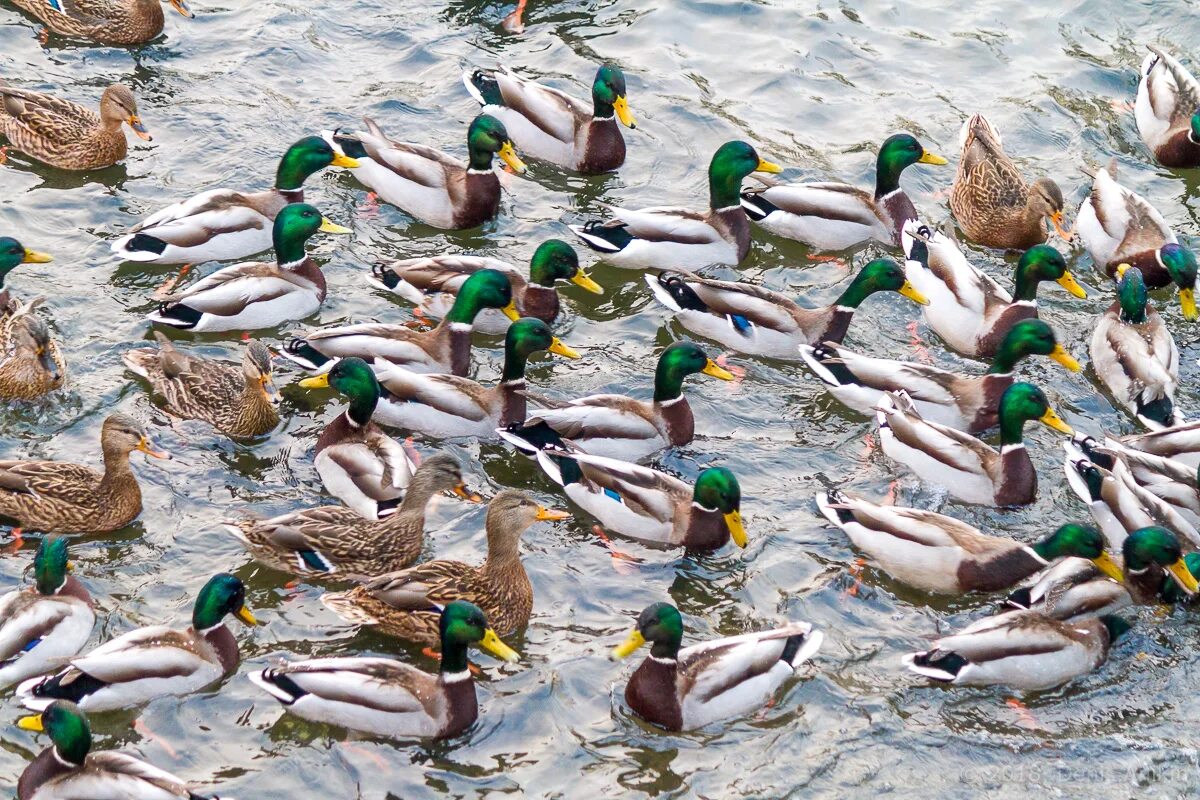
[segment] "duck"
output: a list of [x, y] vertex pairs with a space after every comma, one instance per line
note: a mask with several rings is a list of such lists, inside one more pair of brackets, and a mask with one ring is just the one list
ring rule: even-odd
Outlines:
[[627, 705], [640, 717], [669, 731], [690, 731], [723, 720], [746, 715], [768, 705], [776, 691], [794, 674], [797, 667], [815, 656], [825, 636], [808, 622], [794, 622], [772, 629], [716, 639], [682, 648], [683, 622], [677, 607], [663, 601], [644, 607], [627, 639], [609, 653], [612, 661], [627, 658], [648, 642], [652, 650], [629, 678], [624, 693]]
[[33, 561], [34, 583], [28, 588], [12, 590], [0, 597], [0, 689], [56, 669], [63, 659], [76, 655], [86, 645], [95, 624], [94, 602], [84, 585], [71, 574], [67, 539], [53, 534], [41, 540]]
[[[505, 274], [510, 282], [514, 305], [520, 316], [537, 318], [552, 325], [560, 314], [561, 304], [557, 288], [560, 281], [567, 281], [597, 295], [605, 291], [581, 268], [575, 250], [563, 240], [549, 239], [539, 245], [531, 258], [528, 279], [513, 265], [495, 258], [453, 255], [406, 259], [374, 266], [369, 281], [378, 288], [394, 293], [415, 304], [422, 315], [438, 319], [447, 315], [463, 285], [470, 276], [484, 269], [491, 269]], [[474, 330], [487, 335], [503, 335], [512, 321], [498, 309], [482, 309], [475, 321]]]
[[1131, 434], [1118, 437], [1117, 441], [1127, 447], [1162, 457], [1177, 460], [1190, 467], [1200, 467], [1200, 421], [1193, 421], [1143, 433]]
[[1133, 601], [1129, 591], [1123, 583], [1111, 578], [1096, 568], [1092, 562], [1084, 558], [1068, 557], [1059, 560], [1042, 571], [1030, 577], [1025, 583], [1008, 595], [1004, 602], [1006, 608], [1032, 610], [1060, 621], [1069, 623], [1116, 613], [1132, 605]]
[[1150, 53], [1143, 59], [1134, 112], [1138, 129], [1143, 141], [1161, 165], [1171, 168], [1200, 168], [1200, 85], [1188, 70], [1166, 51], [1153, 45], [1146, 45]]
[[529, 356], [543, 350], [570, 359], [581, 358], [578, 353], [553, 336], [546, 322], [533, 318], [522, 318], [510, 325], [505, 340], [503, 372], [497, 385], [487, 387], [469, 378], [453, 375], [417, 373], [377, 360], [375, 368], [384, 396], [377, 415], [385, 424], [437, 438], [469, 436], [491, 439], [497, 427], [523, 424], [526, 415], [525, 374]]
[[288, 204], [304, 202], [304, 181], [326, 167], [357, 168], [358, 162], [336, 151], [321, 137], [309, 136], [299, 140], [289, 147], [279, 162], [274, 187], [266, 190], [249, 191], [220, 188], [209, 190], [155, 212], [140, 222], [110, 245], [112, 252], [128, 261], [164, 264], [191, 264], [212, 261], [232, 261], [250, 257], [272, 248], [274, 220]]
[[130, 454], [135, 450], [153, 458], [168, 459], [170, 454], [155, 449], [141, 424], [125, 414], [115, 413], [104, 419], [100, 437], [104, 463], [103, 473], [82, 465], [56, 461], [0, 460], [0, 519], [13, 520], [20, 528], [51, 533], [98, 533], [121, 529], [136, 519], [143, 507], [139, 485], [129, 463]]
[[983, 375], [966, 374], [916, 362], [882, 359], [858, 353], [836, 343], [800, 346], [801, 358], [832, 395], [845, 405], [863, 414], [871, 414], [886, 392], [905, 391], [923, 419], [976, 435], [998, 425], [999, 400], [1006, 389], [1016, 382], [1014, 372], [1019, 361], [1033, 355], [1045, 355], [1071, 372], [1080, 372], [1081, 366], [1058, 342], [1053, 330], [1040, 319], [1025, 319], [1009, 328], [996, 351], [989, 371]]
[[468, 92], [482, 107], [483, 112], [501, 121], [522, 153], [585, 174], [598, 174], [617, 170], [625, 161], [626, 145], [616, 121], [632, 130], [637, 126], [628, 103], [625, 74], [618, 66], [605, 64], [598, 68], [592, 87], [592, 107], [558, 90], [520, 77], [504, 68], [491, 72], [479, 69], [464, 71], [462, 79]]
[[321, 598], [322, 604], [350, 623], [375, 627], [385, 634], [413, 642], [434, 645], [441, 639], [439, 626], [441, 608], [456, 600], [464, 600], [481, 607], [499, 636], [507, 636], [528, 625], [533, 603], [533, 589], [521, 560], [518, 546], [521, 534], [537, 521], [559, 521], [571, 517], [565, 512], [544, 507], [522, 492], [507, 489], [500, 492], [489, 502], [486, 516], [487, 558], [479, 568], [452, 560], [435, 560], [383, 575], [344, 592], [326, 593]]
[[688, 445], [695, 436], [695, 420], [689, 403], [683, 392], [683, 380], [691, 375], [701, 374], [725, 381], [735, 380], [733, 374], [717, 364], [695, 343], [682, 340], [667, 347], [659, 358], [654, 377], [653, 400], [646, 401], [619, 394], [597, 394], [561, 403], [535, 394], [529, 397], [543, 409], [526, 415], [523, 421], [497, 431], [502, 438], [524, 452], [532, 454], [550, 443], [562, 447], [562, 439], [567, 438], [584, 453], [628, 461], [638, 461], [664, 448]]
[[7, 315], [0, 311], [0, 400], [31, 400], [61, 388], [66, 380], [66, 364], [58, 344], [52, 337], [46, 323], [33, 312], [46, 298], [38, 297], [26, 303], [10, 306]]
[[900, 245], [900, 232], [905, 223], [918, 217], [911, 200], [900, 186], [900, 176], [906, 168], [915, 164], [946, 165], [946, 159], [927, 150], [909, 133], [891, 135], [879, 147], [876, 163], [876, 183], [874, 193], [845, 183], [827, 182], [781, 184], [763, 180], [764, 185], [743, 191], [739, 198], [749, 218], [774, 234], [799, 241], [819, 250], [842, 250], [872, 240], [894, 248]]
[[70, 658], [67, 666], [51, 676], [29, 679], [18, 687], [17, 694], [24, 707], [41, 712], [57, 700], [68, 700], [90, 713], [139, 706], [159, 697], [186, 695], [207, 687], [233, 671], [239, 662], [238, 643], [224, 623], [224, 617], [232, 614], [248, 626], [258, 625], [257, 620], [245, 604], [245, 587], [239, 578], [227, 573], [219, 573], [208, 580], [196, 598], [191, 627], [183, 631], [160, 625], [132, 630], [82, 655]]
[[161, 332], [154, 331], [158, 348], [140, 348], [128, 351], [121, 357], [126, 368], [149, 383], [153, 392], [164, 399], [166, 411], [174, 417], [201, 420], [232, 439], [250, 439], [265, 435], [277, 426], [280, 419], [277, 409], [280, 398], [273, 379], [272, 356], [266, 345], [255, 339], [248, 340], [239, 365], [234, 366], [180, 350]]
[[1124, 462], [1136, 483], [1173, 508], [1200, 531], [1200, 476], [1197, 469], [1179, 460], [1156, 455], [1130, 447], [1111, 437], [1104, 437], [1103, 443], [1088, 435], [1077, 436], [1075, 440], [1087, 457], [1101, 466], [1112, 470], [1118, 460]]
[[970, 504], [1004, 507], [1029, 505], [1036, 498], [1037, 476], [1023, 440], [1024, 423], [1032, 419], [1069, 436], [1074, 432], [1053, 410], [1041, 390], [1031, 384], [1018, 381], [1004, 391], [999, 404], [1000, 446], [999, 452], [972, 435], [923, 419], [904, 392], [887, 392], [877, 411], [881, 448], [888, 457], [909, 467], [923, 480], [946, 488], [953, 497]]
[[480, 113], [471, 123], [467, 131], [468, 161], [465, 166], [457, 159], [432, 147], [391, 141], [373, 119], [364, 116], [365, 132], [325, 131], [322, 135], [334, 148], [359, 162], [355, 176], [382, 199], [428, 225], [445, 230], [462, 230], [475, 228], [495, 218], [500, 210], [501, 182], [493, 167], [493, 157], [497, 156], [517, 174], [523, 174], [526, 170], [503, 123], [494, 116]]
[[1195, 295], [1198, 267], [1195, 252], [1181, 244], [1161, 214], [1146, 199], [1117, 183], [1117, 165], [1114, 158], [1106, 168], [1095, 171], [1093, 187], [1078, 211], [1075, 231], [1097, 268], [1110, 277], [1119, 280], [1119, 269], [1123, 263], [1138, 268], [1147, 287], [1157, 289], [1175, 283], [1184, 319], [1194, 322], [1198, 317]]
[[966, 357], [984, 359], [993, 357], [1009, 328], [1020, 320], [1038, 318], [1037, 292], [1040, 282], [1054, 281], [1074, 296], [1082, 299], [1088, 296], [1068, 270], [1061, 254], [1050, 245], [1037, 245], [1023, 253], [1015, 270], [1014, 296], [981, 270], [969, 263], [953, 239], [918, 222], [910, 222], [904, 229], [905, 272], [908, 283], [930, 301], [922, 310], [927, 325], [953, 350]]
[[643, 276], [655, 299], [669, 310], [682, 327], [692, 333], [717, 342], [733, 351], [783, 360], [799, 360], [799, 345], [842, 341], [855, 311], [869, 295], [882, 291], [895, 291], [919, 304], [927, 303], [926, 298], [905, 279], [904, 272], [894, 261], [884, 258], [873, 260], [864, 266], [832, 305], [816, 308], [805, 308], [783, 294], [753, 284], [703, 278], [689, 273], [666, 272]]
[[184, 0], [74, 0], [64, 3], [59, 0], [13, 0], [16, 6], [36, 18], [51, 31], [58, 35], [90, 40], [107, 46], [126, 47], [144, 44], [156, 38], [162, 33], [165, 21], [162, 5], [165, 1], [180, 15], [189, 19], [195, 17]]
[[13, 147], [31, 158], [56, 168], [71, 171], [87, 171], [111, 166], [127, 157], [127, 143], [121, 127], [127, 123], [140, 139], [152, 140], [138, 113], [137, 103], [131, 90], [124, 85], [114, 84], [105, 89], [100, 99], [99, 114], [79, 104], [47, 94], [13, 87], [0, 82], [0, 131]]
[[1097, 376], [1119, 406], [1125, 409], [1150, 430], [1172, 427], [1185, 421], [1174, 402], [1179, 378], [1179, 352], [1173, 337], [1159, 313], [1147, 299], [1147, 290], [1140, 270], [1122, 264], [1118, 273], [1117, 298], [1099, 319], [1089, 344], [1089, 354]]
[[244, 262], [222, 268], [181, 291], [156, 297], [160, 302], [157, 310], [146, 317], [151, 322], [196, 332], [215, 332], [269, 328], [316, 313], [326, 297], [326, 282], [318, 264], [305, 252], [305, 242], [319, 231], [334, 234], [347, 234], [351, 231], [324, 218], [314, 206], [294, 202], [279, 212], [273, 223], [272, 234], [277, 262]]
[[441, 739], [457, 736], [467, 730], [478, 718], [478, 703], [467, 654], [469, 645], [475, 644], [504, 662], [515, 663], [520, 656], [500, 640], [484, 612], [478, 606], [460, 599], [447, 603], [440, 613], [438, 629], [441, 660], [437, 676], [400, 661], [377, 657], [334, 657], [288, 662], [249, 673], [250, 680], [281, 703], [291, 713], [304, 719], [390, 738], [416, 737]]
[[511, 322], [519, 319], [509, 279], [502, 271], [483, 269], [468, 277], [459, 290], [450, 309], [433, 330], [419, 331], [402, 324], [362, 323], [332, 327], [288, 339], [280, 354], [310, 372], [327, 372], [337, 360], [346, 357], [357, 357], [369, 363], [381, 359], [411, 371], [467, 376], [471, 362], [471, 336], [476, 318], [484, 309], [499, 309]]
[[362, 582], [409, 566], [417, 560], [423, 549], [426, 507], [441, 492], [451, 492], [468, 502], [482, 502], [481, 497], [466, 490], [459, 464], [451, 455], [439, 454], [424, 461], [414, 474], [402, 501], [392, 514], [380, 520], [366, 520], [354, 510], [343, 506], [325, 506], [288, 513], [268, 519], [245, 519], [224, 523], [223, 527], [242, 541], [258, 561], [279, 571]]
[[710, 207], [703, 211], [677, 207], [651, 207], [638, 210], [606, 206], [612, 216], [604, 220], [590, 220], [581, 225], [570, 226], [573, 232], [605, 261], [617, 267], [636, 269], [689, 269], [710, 264], [735, 266], [747, 257], [750, 246], [750, 229], [746, 214], [739, 203], [739, 192], [742, 180], [754, 172], [779, 173], [782, 167], [760, 158], [754, 147], [744, 141], [731, 141], [724, 144], [713, 154], [708, 171]]
[[36, 263], [50, 263], [54, 259], [48, 254], [34, 251], [27, 248], [14, 238], [3, 235], [0, 239], [0, 320], [15, 308], [15, 301], [10, 292], [5, 286], [5, 280], [11, 271], [21, 264]]
[[1004, 152], [1000, 133], [982, 114], [974, 114], [964, 124], [960, 133], [961, 156], [950, 197], [950, 205], [954, 218], [969, 240], [985, 247], [1025, 251], [1048, 240], [1047, 222], [1067, 242], [1073, 236], [1064, 226], [1064, 200], [1061, 188], [1052, 180], [1042, 177], [1029, 185], [1015, 164]]

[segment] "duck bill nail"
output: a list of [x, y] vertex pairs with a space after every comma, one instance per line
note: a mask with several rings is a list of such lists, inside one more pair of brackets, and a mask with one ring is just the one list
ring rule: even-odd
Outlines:
[[1048, 409], [1038, 420], [1048, 427], [1067, 435], [1074, 435], [1073, 429], [1056, 414], [1053, 409]]
[[784, 171], [782, 167], [772, 162], [762, 159], [760, 159], [754, 171], [773, 174], [778, 174]]
[[631, 129], [636, 129], [636, 121], [629, 107], [627, 99], [621, 95], [614, 103], [614, 109], [617, 116], [622, 124]]
[[194, 18], [195, 14], [190, 9], [184, 0], [171, 0], [170, 4], [179, 14], [189, 19]]
[[1198, 314], [1194, 290], [1190, 288], [1179, 290], [1180, 304], [1184, 318], [1189, 321], [1196, 321]]
[[18, 720], [17, 724], [18, 728], [29, 731], [40, 732], [44, 731], [44, 727], [41, 714], [22, 717]]
[[614, 648], [610, 653], [610, 660], [621, 660], [627, 657], [637, 650], [645, 644], [645, 639], [640, 630], [634, 628], [628, 635], [624, 642], [620, 645]]
[[1074, 296], [1081, 299], [1087, 299], [1087, 292], [1081, 287], [1070, 272], [1065, 272], [1056, 282]]
[[519, 659], [519, 654], [503, 642], [500, 639], [492, 628], [488, 628], [480, 642], [481, 648], [504, 661], [511, 663], [516, 663]]
[[1102, 553], [1100, 556], [1092, 560], [1094, 564], [1101, 572], [1119, 583], [1124, 581], [1124, 577], [1120, 568], [1107, 553]]
[[730, 372], [709, 359], [706, 365], [702, 371], [702, 373], [711, 377], [726, 381], [730, 381], [734, 380], [734, 375]]
[[259, 624], [257, 620], [249, 609], [243, 604], [236, 613], [236, 617], [244, 623], [250, 626], [256, 626]]
[[931, 165], [944, 165], [948, 164], [948, 160], [941, 156], [925, 150], [919, 160], [919, 163]]
[[1194, 595], [1200, 592], [1200, 584], [1195, 576], [1193, 576], [1183, 559], [1180, 559], [1168, 567], [1168, 568], [1174, 579], [1189, 595]]
[[547, 508], [539, 506], [536, 515], [535, 519], [541, 521], [559, 521], [568, 519], [572, 516], [567, 512], [560, 510]]
[[52, 256], [39, 252], [26, 249], [24, 252], [22, 262], [25, 263], [49, 263], [53, 261]]
[[730, 536], [734, 543], [740, 548], [745, 548], [748, 542], [747, 535], [740, 514], [740, 510], [735, 510], [728, 513], [724, 514], [724, 519], [729, 530]]
[[581, 270], [571, 278], [571, 282], [592, 293], [600, 295], [604, 295], [604, 289], [589, 276]]
[[319, 230], [322, 232], [332, 234], [348, 234], [352, 233], [352, 229], [338, 225], [323, 217]]
[[581, 358], [579, 353], [556, 338], [552, 342], [551, 346], [548, 348], [549, 352], [571, 359], [577, 359]]
[[901, 295], [920, 305], [924, 306], [929, 305], [929, 300], [921, 293], [914, 288], [907, 280], [902, 287], [898, 290]]
[[263, 393], [267, 400], [272, 404], [278, 404], [281, 399], [278, 389], [272, 380], [268, 379], [265, 379], [262, 384]]
[[328, 373], [304, 379], [299, 382], [299, 387], [307, 389], [321, 389], [329, 387], [329, 382]]
[[350, 169], [358, 168], [360, 165], [358, 160], [340, 153], [336, 153], [330, 165]]
[[131, 128], [138, 137], [146, 141], [152, 141], [152, 137], [149, 133], [147, 129], [141, 121], [140, 118], [135, 115], [129, 117], [127, 121]]
[[454, 495], [470, 503], [481, 503], [483, 499], [479, 494], [471, 492], [464, 485], [460, 484], [453, 489], [452, 491]]
[[1057, 345], [1049, 356], [1055, 362], [1072, 372], [1077, 372], [1081, 371], [1081, 366], [1061, 345]]
[[517, 154], [511, 142], [506, 142], [499, 151], [499, 157], [515, 172], [522, 175], [526, 170], [526, 166]]

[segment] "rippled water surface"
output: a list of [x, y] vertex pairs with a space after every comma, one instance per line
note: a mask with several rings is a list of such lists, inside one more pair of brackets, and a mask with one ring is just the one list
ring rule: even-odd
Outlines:
[[[620, 573], [586, 518], [532, 528], [521, 546], [537, 593], [530, 627], [513, 641], [523, 660], [508, 667], [481, 656], [481, 721], [463, 737], [438, 745], [371, 740], [287, 716], [243, 675], [284, 655], [386, 653], [434, 668], [418, 651], [346, 626], [319, 604], [320, 582], [285, 587], [289, 577], [258, 566], [216, 523], [248, 510], [273, 514], [325, 501], [310, 455], [321, 426], [339, 410], [327, 393], [305, 393], [282, 366], [284, 424], [262, 443], [237, 447], [196, 423], [170, 424], [121, 366], [120, 354], [151, 336], [142, 317], [169, 268], [114, 262], [107, 243], [145, 213], [208, 187], [268, 187], [280, 153], [299, 136], [373, 115], [393, 136], [464, 153], [463, 130], [477, 109], [458, 82], [464, 66], [505, 63], [582, 97], [601, 59], [623, 67], [640, 129], [627, 135], [630, 158], [619, 174], [585, 179], [539, 163], [513, 184], [497, 223], [469, 233], [437, 233], [387, 205], [372, 211], [352, 175], [330, 170], [308, 181], [309, 199], [355, 235], [313, 240], [330, 282], [329, 301], [305, 326], [410, 318], [411, 310], [367, 286], [363, 276], [376, 259], [474, 251], [524, 264], [538, 242], [610, 204], [702, 203], [708, 155], [726, 139], [746, 138], [795, 178], [872, 181], [875, 144], [902, 129], [954, 160], [963, 117], [985, 111], [1027, 174], [1055, 177], [1074, 209], [1089, 186], [1082, 169], [1118, 158], [1123, 182], [1151, 199], [1187, 241], [1198, 235], [1195, 180], [1154, 167], [1122, 102], [1133, 98], [1143, 43], [1161, 42], [1195, 68], [1200, 19], [1191, 0], [1069, 2], [1056, 7], [1005, 0], [661, 2], [531, 0], [523, 36], [500, 29], [509, 5], [461, 0], [193, 2], [193, 22], [171, 14], [163, 38], [135, 52], [37, 39], [34, 24], [0, 0], [0, 76], [90, 104], [110, 81], [132, 84], [155, 142], [133, 144], [126, 164], [79, 178], [14, 159], [0, 170], [0, 231], [55, 256], [54, 264], [22, 266], [8, 282], [23, 297], [41, 293], [70, 363], [70, 388], [53, 399], [0, 413], [0, 457], [37, 456], [97, 463], [99, 421], [116, 407], [150, 423], [174, 462], [136, 462], [147, 510], [128, 530], [78, 540], [76, 569], [103, 609], [95, 643], [145, 623], [188, 624], [193, 595], [216, 570], [241, 575], [265, 627], [238, 632], [245, 660], [235, 677], [199, 695], [93, 718], [99, 747], [125, 749], [218, 792], [244, 798], [700, 796], [704, 797], [1019, 796], [1174, 797], [1193, 792], [1199, 776], [1193, 694], [1200, 676], [1195, 619], [1186, 612], [1137, 611], [1138, 623], [1100, 671], [1012, 708], [1004, 690], [932, 688], [900, 669], [899, 656], [987, 611], [981, 601], [931, 601], [868, 569], [853, 594], [855, 551], [816, 517], [813, 494], [842, 484], [878, 498], [897, 480], [895, 497], [1028, 540], [1087, 513], [1063, 483], [1057, 436], [1040, 426], [1027, 437], [1042, 479], [1040, 500], [1028, 509], [1003, 513], [954, 505], [870, 447], [871, 423], [828, 398], [800, 366], [734, 358], [749, 374], [739, 386], [692, 378], [687, 388], [701, 437], [654, 463], [689, 480], [708, 464], [727, 464], [742, 479], [750, 547], [692, 560], [622, 545], [644, 562]], [[619, 692], [631, 668], [605, 659], [642, 606], [665, 598], [681, 606], [693, 641], [802, 618], [827, 631], [826, 646], [766, 711], [692, 734], [666, 735], [630, 716]], [[576, 363], [539, 357], [529, 373], [534, 386], [565, 397], [615, 388], [649, 396], [656, 354], [681, 334], [650, 301], [640, 275], [596, 265], [603, 298], [570, 287], [561, 337], [586, 355]], [[810, 261], [802, 246], [756, 231], [752, 255], [736, 274], [815, 304], [830, 302], [848, 277], [844, 264]], [[867, 300], [847, 342], [875, 353], [958, 364], [922, 326], [908, 331], [916, 307], [894, 294]], [[1134, 430], [1095, 390], [1091, 371], [1072, 376], [1044, 361], [1025, 367], [1072, 425], [1089, 432]], [[512, 485], [562, 505], [536, 467], [496, 445], [453, 442], [475, 488], [490, 493]], [[1078, 358], [1110, 292], [1083, 253], [1072, 254], [1073, 268], [1092, 291], [1082, 302], [1049, 285], [1041, 306]], [[483, 559], [483, 509], [444, 501], [430, 518], [429, 555]], [[10, 784], [45, 741], [15, 728], [16, 703], [0, 698], [0, 785]], [[926, 218], [943, 221], [954, 166], [910, 168], [903, 183]], [[1183, 353], [1181, 405], [1196, 414], [1197, 335], [1172, 304], [1165, 312]], [[32, 556], [33, 543], [0, 558], [0, 589], [20, 583]], [[478, 375], [489, 381], [499, 373], [499, 340], [478, 338]], [[195, 336], [205, 354], [237, 357], [233, 334]], [[1007, 281], [1013, 264], [982, 250], [971, 257]], [[878, 251], [871, 246], [852, 256], [856, 266]]]

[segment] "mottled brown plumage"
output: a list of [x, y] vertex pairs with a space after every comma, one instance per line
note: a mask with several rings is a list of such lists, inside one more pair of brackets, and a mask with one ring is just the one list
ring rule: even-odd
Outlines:
[[35, 159], [60, 169], [82, 171], [110, 166], [126, 157], [127, 145], [121, 126], [127, 122], [141, 138], [150, 139], [138, 116], [137, 105], [131, 90], [120, 84], [109, 86], [101, 97], [99, 114], [73, 102], [50, 95], [0, 84], [0, 131], [16, 149]]
[[36, 298], [27, 304], [13, 307], [10, 313], [0, 313], [0, 399], [33, 399], [61, 387], [65, 379], [66, 366], [58, 345], [51, 337], [45, 322], [31, 312], [45, 298]]
[[[116, 46], [128, 46], [142, 44], [155, 38], [162, 32], [164, 25], [163, 0], [60, 0], [58, 8], [47, 0], [13, 0], [15, 5], [36, 18], [53, 32], [59, 35], [92, 40], [101, 44]], [[176, 11], [188, 18], [193, 17], [184, 0], [167, 0]]]

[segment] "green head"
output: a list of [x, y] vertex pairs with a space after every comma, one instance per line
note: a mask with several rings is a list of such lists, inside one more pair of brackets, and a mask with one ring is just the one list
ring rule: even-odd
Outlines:
[[1200, 590], [1200, 585], [1184, 560], [1181, 544], [1173, 532], [1159, 526], [1150, 526], [1131, 532], [1124, 542], [1122, 548], [1127, 572], [1134, 574], [1142, 572], [1153, 567], [1165, 569], [1175, 584], [1189, 596], [1194, 595]]
[[516, 153], [515, 148], [503, 123], [492, 115], [482, 114], [474, 119], [469, 127], [467, 137], [470, 169], [475, 170], [488, 171], [492, 169], [493, 156], [497, 155], [518, 174], [525, 173], [525, 166]]
[[928, 300], [907, 282], [903, 268], [891, 259], [880, 258], [866, 264], [835, 303], [846, 308], [858, 308], [865, 299], [872, 294], [882, 291], [895, 291], [921, 305], [928, 305]]
[[1077, 361], [1058, 343], [1053, 329], [1045, 322], [1037, 318], [1022, 320], [1012, 326], [1001, 341], [989, 372], [995, 374], [1010, 374], [1020, 360], [1031, 355], [1047, 356], [1072, 372], [1078, 372], [1081, 368]]
[[1087, 488], [1091, 503], [1102, 499], [1102, 491], [1105, 475], [1097, 465], [1088, 460], [1073, 461], [1071, 465], [1083, 480]]
[[1068, 524], [1062, 526], [1049, 536], [1031, 547], [1039, 556], [1047, 561], [1068, 557], [1077, 557], [1091, 560], [1103, 573], [1117, 581], [1124, 580], [1121, 571], [1105, 551], [1105, 540], [1100, 531], [1091, 526], [1078, 524]]
[[655, 603], [645, 608], [640, 614], [635, 628], [630, 632], [625, 641], [611, 652], [610, 657], [614, 660], [622, 659], [629, 656], [647, 642], [651, 643], [651, 653], [655, 658], [676, 660], [681, 645], [683, 630], [682, 618], [677, 608], [668, 603]]
[[723, 380], [732, 380], [734, 376], [711, 360], [699, 346], [692, 342], [682, 341], [671, 344], [661, 355], [657, 365], [654, 384], [654, 401], [661, 402], [672, 400], [681, 396], [683, 380], [690, 375], [701, 373]]
[[1159, 262], [1165, 269], [1179, 290], [1180, 301], [1184, 317], [1189, 321], [1194, 321], [1198, 317], [1195, 296], [1195, 289], [1197, 277], [1197, 259], [1192, 250], [1175, 243], [1170, 243], [1163, 246], [1156, 255]]
[[1038, 283], [1045, 281], [1054, 281], [1078, 298], [1085, 299], [1087, 295], [1071, 274], [1062, 255], [1050, 245], [1043, 244], [1032, 247], [1023, 254], [1016, 268], [1014, 300], [1032, 301], [1036, 299]]
[[17, 266], [24, 263], [46, 263], [52, 261], [51, 256], [27, 249], [16, 240], [10, 237], [0, 237], [0, 287], [3, 286], [5, 277]]
[[580, 273], [579, 261], [576, 251], [567, 243], [558, 239], [551, 239], [542, 243], [533, 254], [530, 263], [530, 279], [532, 283], [546, 287], [552, 287], [560, 280], [570, 280]]
[[524, 379], [528, 357], [543, 350], [574, 359], [579, 358], [579, 354], [554, 337], [549, 327], [544, 321], [534, 318], [521, 318], [508, 327], [505, 338], [505, 356], [502, 380], [506, 382]]
[[241, 580], [232, 574], [221, 573], [212, 577], [201, 590], [194, 605], [192, 625], [196, 631], [203, 632], [222, 624], [225, 616], [232, 614], [247, 625], [256, 625], [257, 621], [245, 603], [245, 588]]
[[1197, 110], [1192, 116], [1190, 120], [1190, 132], [1189, 137], [1193, 143], [1200, 143], [1200, 110]]
[[[1163, 601], [1172, 604], [1185, 601], [1189, 596], [1187, 592], [1180, 588], [1173, 575], [1164, 579], [1161, 594]], [[1200, 553], [1189, 553], [1183, 557], [1185, 565], [1193, 577], [1200, 577]]]
[[466, 601], [454, 600], [444, 607], [439, 622], [439, 629], [442, 656], [441, 669], [442, 674], [453, 674], [467, 671], [467, 648], [472, 644], [476, 644], [504, 661], [513, 662], [518, 661], [518, 654], [502, 642], [490, 626], [484, 612], [478, 607]]
[[729, 469], [722, 467], [715, 467], [704, 470], [697, 479], [693, 492], [693, 503], [707, 511], [720, 513], [729, 529], [730, 537], [738, 547], [743, 548], [747, 545], [747, 538], [740, 514], [741, 495], [740, 486], [734, 474]]
[[742, 180], [754, 172], [778, 173], [782, 170], [779, 166], [760, 158], [754, 147], [743, 141], [731, 141], [722, 145], [713, 155], [709, 168], [710, 208], [721, 209], [740, 206], [740, 193]]
[[319, 231], [330, 233], [350, 233], [349, 229], [334, 224], [325, 218], [314, 206], [304, 203], [294, 203], [284, 207], [275, 218], [272, 234], [274, 247], [278, 264], [283, 265], [298, 263], [306, 260], [305, 242]]
[[1145, 323], [1148, 299], [1148, 294], [1141, 271], [1125, 263], [1117, 267], [1117, 276], [1119, 280], [1117, 291], [1121, 320], [1128, 323], [1135, 324]]
[[361, 427], [370, 421], [381, 395], [381, 388], [372, 369], [363, 359], [356, 357], [349, 357], [338, 360], [327, 373], [300, 381], [300, 387], [309, 389], [333, 388], [349, 400], [348, 412], [352, 421]]
[[22, 718], [18, 722], [18, 727], [27, 730], [47, 733], [51, 740], [59, 757], [70, 764], [81, 765], [90, 751], [91, 743], [90, 725], [86, 716], [74, 703], [63, 700], [56, 700], [39, 714]]
[[511, 284], [507, 276], [497, 270], [483, 269], [471, 275], [462, 285], [449, 312], [445, 318], [448, 322], [472, 325], [479, 312], [486, 308], [500, 309], [513, 321], [519, 318], [513, 299]]
[[1110, 644], [1116, 641], [1130, 630], [1131, 626], [1129, 622], [1121, 617], [1113, 615], [1104, 615], [1099, 618], [1100, 622], [1104, 625], [1109, 635]]
[[999, 405], [999, 415], [1002, 445], [1017, 444], [1023, 442], [1023, 426], [1028, 421], [1037, 420], [1051, 428], [1067, 435], [1072, 435], [1073, 431], [1052, 409], [1042, 391], [1033, 384], [1018, 382], [1010, 386], [1002, 395]]
[[614, 65], [602, 65], [598, 70], [592, 88], [592, 96], [594, 108], [593, 115], [600, 120], [615, 116], [625, 125], [632, 129], [636, 128], [636, 123], [629, 108], [627, 97], [626, 80], [622, 71]]
[[67, 540], [59, 536], [47, 536], [40, 543], [34, 559], [34, 571], [36, 588], [39, 593], [47, 596], [56, 594], [65, 585], [70, 567], [68, 556]]
[[328, 142], [318, 136], [309, 136], [299, 140], [289, 148], [281, 159], [277, 170], [276, 189], [291, 191], [299, 190], [310, 175], [332, 165], [355, 169], [359, 165], [356, 160], [335, 152]]
[[904, 169], [914, 164], [921, 163], [935, 165], [943, 165], [948, 163], [946, 159], [927, 151], [916, 138], [908, 134], [896, 134], [886, 139], [881, 145], [877, 155], [876, 200], [899, 188], [899, 178]]

